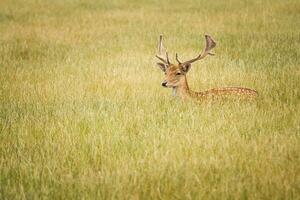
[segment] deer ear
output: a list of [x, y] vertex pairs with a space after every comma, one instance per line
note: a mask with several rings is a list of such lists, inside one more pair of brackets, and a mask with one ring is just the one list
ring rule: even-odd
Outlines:
[[188, 63], [181, 66], [182, 72], [183, 70], [186, 74], [188, 72], [191, 67], [191, 65], [192, 64]]
[[157, 64], [163, 72], [166, 72], [166, 68], [167, 68], [166, 64], [159, 62]]

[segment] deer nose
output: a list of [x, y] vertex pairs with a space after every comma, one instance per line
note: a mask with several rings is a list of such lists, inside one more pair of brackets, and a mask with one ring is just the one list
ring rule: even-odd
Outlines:
[[166, 86], [167, 82], [168, 81], [163, 81], [161, 85], [164, 87], [167, 87], [167, 84]]

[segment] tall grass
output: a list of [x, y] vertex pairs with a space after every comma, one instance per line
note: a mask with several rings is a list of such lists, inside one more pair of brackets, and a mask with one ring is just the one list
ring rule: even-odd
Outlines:
[[[0, 7], [0, 199], [297, 199], [300, 195], [300, 62], [300, 4], [297, 0], [247, 1], [230, 0], [198, 1], [116, 1], [77, 0], [51, 1], [42, 0], [14, 1], [2, 0]], [[216, 55], [195, 64], [188, 74], [190, 88], [200, 90], [222, 86], [244, 86], [257, 89], [260, 95], [256, 102], [220, 102], [206, 103], [184, 102], [171, 96], [172, 92], [159, 86], [164, 76], [155, 64], [154, 56], [157, 50], [157, 40], [160, 33], [165, 34], [165, 43], [172, 57], [177, 51], [184, 60], [194, 57], [203, 46], [203, 33], [210, 33], [217, 41]]]

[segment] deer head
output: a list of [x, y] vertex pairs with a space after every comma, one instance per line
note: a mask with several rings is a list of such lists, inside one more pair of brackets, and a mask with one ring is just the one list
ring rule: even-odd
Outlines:
[[161, 62], [156, 63], [165, 74], [165, 79], [162, 83], [162, 86], [165, 87], [173, 88], [175, 89], [183, 84], [187, 85], [186, 80], [186, 74], [189, 70], [191, 67], [192, 63], [193, 63], [204, 58], [208, 55], [215, 55], [210, 52], [211, 48], [212, 50], [216, 45], [216, 44], [212, 38], [208, 35], [205, 35], [206, 42], [206, 46], [200, 54], [196, 57], [190, 60], [183, 62], [178, 58], [178, 54], [176, 52], [176, 58], [177, 64], [174, 64], [170, 62], [167, 51], [166, 53], [165, 51], [165, 57], [164, 59], [161, 55], [164, 50], [162, 43], [162, 35], [160, 36], [159, 45], [159, 53], [160, 55], [156, 55], [156, 56]]

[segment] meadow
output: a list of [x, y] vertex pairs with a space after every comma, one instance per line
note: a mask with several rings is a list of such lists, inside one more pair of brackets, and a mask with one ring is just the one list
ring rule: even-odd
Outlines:
[[[85, 0], [0, 0], [0, 199], [300, 199], [300, 2], [296, 0], [258, 0], [248, 1], [232, 0], [224, 1], [186, 0], [167, 1], [133, 0]], [[172, 96], [172, 90], [161, 87], [164, 75], [156, 65], [157, 41], [161, 32], [165, 39], [165, 45], [173, 61], [177, 51], [183, 60], [195, 57], [204, 46], [204, 34], [210, 34], [216, 41], [215, 56], [207, 58], [193, 65], [187, 76], [191, 89], [198, 91], [220, 86], [243, 86], [256, 89], [259, 93], [257, 100], [249, 102], [225, 101], [199, 103], [192, 101], [182, 101]]]

